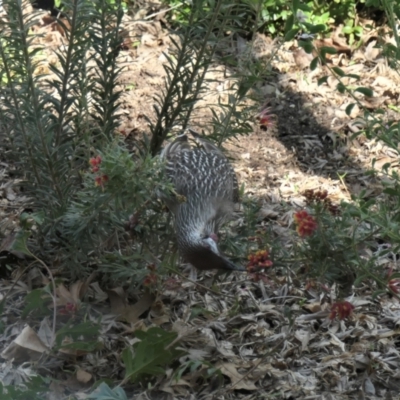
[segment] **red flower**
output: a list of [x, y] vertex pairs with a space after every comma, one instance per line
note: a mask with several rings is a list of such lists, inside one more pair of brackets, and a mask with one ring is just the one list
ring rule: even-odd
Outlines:
[[296, 226], [297, 224], [296, 230], [298, 233], [300, 237], [302, 237], [311, 236], [317, 228], [317, 224], [314, 218], [310, 215], [304, 210], [300, 211], [299, 211], [294, 214], [294, 219]]
[[394, 278], [390, 279], [390, 278], [393, 274], [393, 267], [390, 267], [389, 271], [388, 271], [387, 275], [389, 279], [388, 282], [388, 286], [389, 290], [396, 294], [400, 293], [400, 278]]
[[107, 175], [102, 175], [100, 176], [96, 176], [95, 179], [95, 185], [98, 186], [102, 186], [100, 187], [104, 188], [104, 185], [109, 179]]
[[102, 161], [102, 160], [101, 156], [97, 156], [93, 158], [90, 158], [89, 163], [92, 167], [95, 167], [100, 165]]
[[146, 268], [153, 273], [155, 273], [157, 269], [158, 268], [154, 265], [156, 264], [151, 264], [146, 267]]
[[180, 288], [181, 288], [182, 283], [181, 280], [171, 277], [164, 281], [164, 286], [166, 290], [176, 290]]
[[78, 309], [78, 305], [74, 303], [69, 302], [65, 304], [65, 306], [59, 309], [59, 314], [64, 315], [69, 315], [74, 314], [76, 313]]
[[350, 316], [354, 308], [355, 308], [350, 302], [346, 301], [340, 301], [342, 302], [337, 302], [332, 305], [331, 310], [329, 317], [332, 320], [336, 318], [336, 317], [340, 320], [342, 320]]
[[250, 254], [248, 257], [249, 262], [247, 266], [247, 271], [251, 273], [253, 273], [265, 268], [271, 267], [273, 264], [271, 260], [269, 260], [269, 254], [267, 250], [259, 250], [254, 254]]
[[158, 277], [156, 273], [152, 272], [145, 277], [143, 284], [145, 286], [151, 286], [155, 285], [158, 281]]
[[305, 287], [305, 290], [308, 291], [308, 290], [317, 288], [317, 283], [313, 280], [307, 280]]
[[267, 107], [268, 108], [264, 108], [258, 115], [259, 122], [260, 126], [265, 128], [272, 127], [275, 125], [276, 120], [276, 116], [272, 114], [270, 114], [271, 108]]
[[332, 200], [328, 197], [328, 193], [326, 190], [320, 191], [315, 191], [312, 189], [307, 189], [302, 195], [305, 197], [307, 205], [318, 204], [322, 204], [324, 208], [325, 209], [329, 211], [332, 215], [338, 215], [340, 212], [339, 208], [337, 205], [333, 204]]
[[[92, 173], [96, 173], [100, 171], [100, 164], [102, 163], [102, 159], [99, 155], [97, 156], [89, 159], [89, 163], [92, 167]], [[99, 175], [95, 176], [95, 186], [100, 186], [104, 189], [104, 185], [109, 179], [107, 175], [103, 174], [104, 175]]]
[[400, 279], [398, 278], [394, 278], [396, 279], [392, 279], [388, 282], [388, 286], [391, 291], [397, 294], [400, 292]]
[[272, 261], [268, 258], [270, 253], [266, 250], [258, 250], [257, 252], [248, 256], [249, 261], [246, 268], [249, 274], [250, 279], [255, 282], [263, 281], [265, 283], [270, 283], [270, 281], [263, 271], [265, 268], [269, 268], [273, 265]]

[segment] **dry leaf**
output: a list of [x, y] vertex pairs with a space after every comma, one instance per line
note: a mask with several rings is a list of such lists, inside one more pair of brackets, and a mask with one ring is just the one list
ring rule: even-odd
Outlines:
[[241, 390], [240, 389], [252, 391], [258, 389], [253, 382], [249, 381], [248, 378], [243, 379], [243, 375], [238, 372], [235, 365], [231, 363], [221, 363], [216, 366], [221, 370], [222, 374], [228, 376], [231, 380], [232, 387], [237, 390]]
[[78, 369], [76, 373], [76, 377], [79, 382], [86, 384], [92, 379], [92, 375], [89, 373], [81, 369]]
[[20, 362], [34, 360], [38, 360], [43, 353], [48, 351], [48, 349], [43, 343], [38, 336], [34, 330], [28, 326], [26, 326], [12, 343], [1, 353], [1, 357], [7, 360], [13, 359], [18, 365]]
[[145, 312], [149, 310], [155, 300], [155, 296], [147, 290], [140, 300], [133, 305], [128, 305], [125, 298], [125, 294], [122, 288], [117, 288], [112, 290], [107, 291], [110, 301], [111, 305], [111, 309], [114, 314], [119, 316], [121, 319], [131, 323], [135, 323], [139, 321], [139, 317]]
[[40, 327], [38, 332], [38, 336], [43, 343], [49, 348], [51, 348], [54, 342], [54, 336], [52, 328], [49, 323], [49, 319], [50, 318], [46, 317], [41, 321]]

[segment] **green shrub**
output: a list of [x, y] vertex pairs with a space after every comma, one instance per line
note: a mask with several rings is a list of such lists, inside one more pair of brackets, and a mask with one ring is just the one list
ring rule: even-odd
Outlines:
[[[149, 199], [154, 199], [142, 211], [146, 221], [143, 225], [143, 235], [149, 234], [152, 208], [159, 207], [154, 194], [159, 185], [160, 167], [156, 160], [138, 154], [133, 157], [116, 137], [117, 118], [115, 112], [119, 105], [119, 92], [115, 90], [119, 71], [116, 60], [121, 40], [119, 35], [122, 12], [120, 4], [111, 4], [105, 0], [82, 0], [64, 3], [71, 27], [67, 34], [67, 46], [64, 52], [57, 51], [57, 63], [50, 66], [55, 78], [45, 78], [35, 74], [40, 62], [38, 55], [41, 49], [28, 29], [33, 17], [25, 14], [16, 1], [5, 2], [9, 26], [1, 32], [0, 58], [4, 66], [5, 83], [0, 90], [5, 105], [0, 111], [10, 150], [8, 154], [9, 160], [17, 165], [17, 171], [23, 180], [22, 186], [30, 198], [33, 211], [22, 216], [23, 227], [34, 234], [29, 243], [31, 250], [48, 260], [56, 261], [76, 275], [80, 275], [94, 265], [101, 266], [103, 261], [108, 268], [118, 263], [130, 266], [130, 259], [137, 260], [144, 249], [124, 243], [127, 255], [119, 248], [121, 240], [128, 241], [128, 235], [122, 228], [131, 213], [140, 209]], [[89, 159], [99, 154], [103, 156], [100, 172], [108, 177], [107, 185], [95, 186], [95, 176], [90, 171]]]
[[[9, 147], [8, 159], [16, 164], [24, 190], [30, 198], [30, 211], [22, 214], [21, 223], [27, 233], [29, 250], [46, 261], [59, 264], [76, 277], [97, 268], [135, 286], [142, 281], [148, 264], [169, 265], [177, 260], [170, 241], [173, 237], [169, 215], [162, 212], [162, 205], [157, 199], [157, 192], [170, 189], [162, 176], [162, 166], [157, 158], [153, 158], [159, 151], [168, 135], [178, 133], [190, 125], [193, 111], [212, 79], [207, 77], [218, 59], [222, 62], [231, 55], [223, 53], [226, 30], [235, 29], [237, 18], [229, 2], [220, 0], [205, 7], [202, 0], [196, 0], [190, 10], [189, 23], [178, 31], [165, 67], [167, 75], [165, 88], [156, 99], [156, 120], [150, 120], [151, 137], [136, 142], [133, 154], [116, 135], [118, 122], [115, 112], [119, 106], [120, 93], [116, 89], [120, 71], [116, 62], [121, 40], [119, 33], [123, 11], [121, 2], [104, 0], [81, 0], [62, 3], [71, 28], [66, 31], [66, 49], [56, 51], [57, 61], [50, 66], [52, 75], [45, 77], [36, 74], [40, 65], [42, 49], [29, 30], [33, 21], [16, 2], [6, 0], [8, 22], [0, 37], [0, 59], [4, 66], [4, 85], [0, 87], [0, 95], [6, 100], [0, 112]], [[221, 144], [227, 139], [252, 132], [248, 121], [252, 107], [246, 104], [248, 94], [258, 80], [247, 67], [251, 64], [249, 60], [232, 78], [232, 89], [227, 101], [216, 104], [206, 123], [213, 139]], [[97, 156], [102, 161], [93, 166]]]
[[[356, 9], [359, 4], [365, 1], [351, 0], [330, 0], [328, 1], [316, 0], [306, 2], [294, 1], [289, 2], [281, 0], [242, 0], [232, 3], [232, 13], [236, 18], [236, 27], [235, 31], [247, 37], [254, 29], [260, 32], [268, 33], [274, 36], [284, 34], [288, 19], [294, 16], [300, 20], [309, 24], [316, 25], [324, 24], [326, 27], [323, 33], [328, 34], [332, 25], [344, 24], [343, 33], [349, 36], [350, 43], [354, 41], [355, 37], [359, 38], [363, 29], [356, 24]], [[186, 24], [190, 9], [189, 3], [177, 1], [167, 1], [168, 6], [174, 9], [171, 11], [172, 19], [175, 23]], [[302, 10], [298, 14], [297, 10]]]

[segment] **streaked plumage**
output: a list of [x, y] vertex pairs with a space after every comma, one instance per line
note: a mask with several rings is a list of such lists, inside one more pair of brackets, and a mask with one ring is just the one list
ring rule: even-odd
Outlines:
[[176, 194], [163, 198], [175, 218], [175, 226], [179, 250], [184, 259], [199, 269], [216, 269], [245, 270], [236, 266], [219, 251], [217, 244], [217, 235], [220, 227], [231, 215], [234, 209], [234, 205], [238, 200], [238, 185], [235, 173], [231, 165], [220, 149], [191, 130], [194, 144], [190, 142], [187, 134], [181, 135], [170, 144], [166, 146], [161, 155], [166, 161], [166, 174], [173, 184]]

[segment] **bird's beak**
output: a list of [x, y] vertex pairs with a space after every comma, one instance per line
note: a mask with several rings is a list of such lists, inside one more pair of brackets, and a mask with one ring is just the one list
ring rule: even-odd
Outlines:
[[239, 271], [244, 272], [247, 270], [244, 267], [240, 266], [238, 266], [232, 262], [228, 259], [224, 257], [223, 256], [225, 263], [224, 262], [226, 268], [226, 270]]

